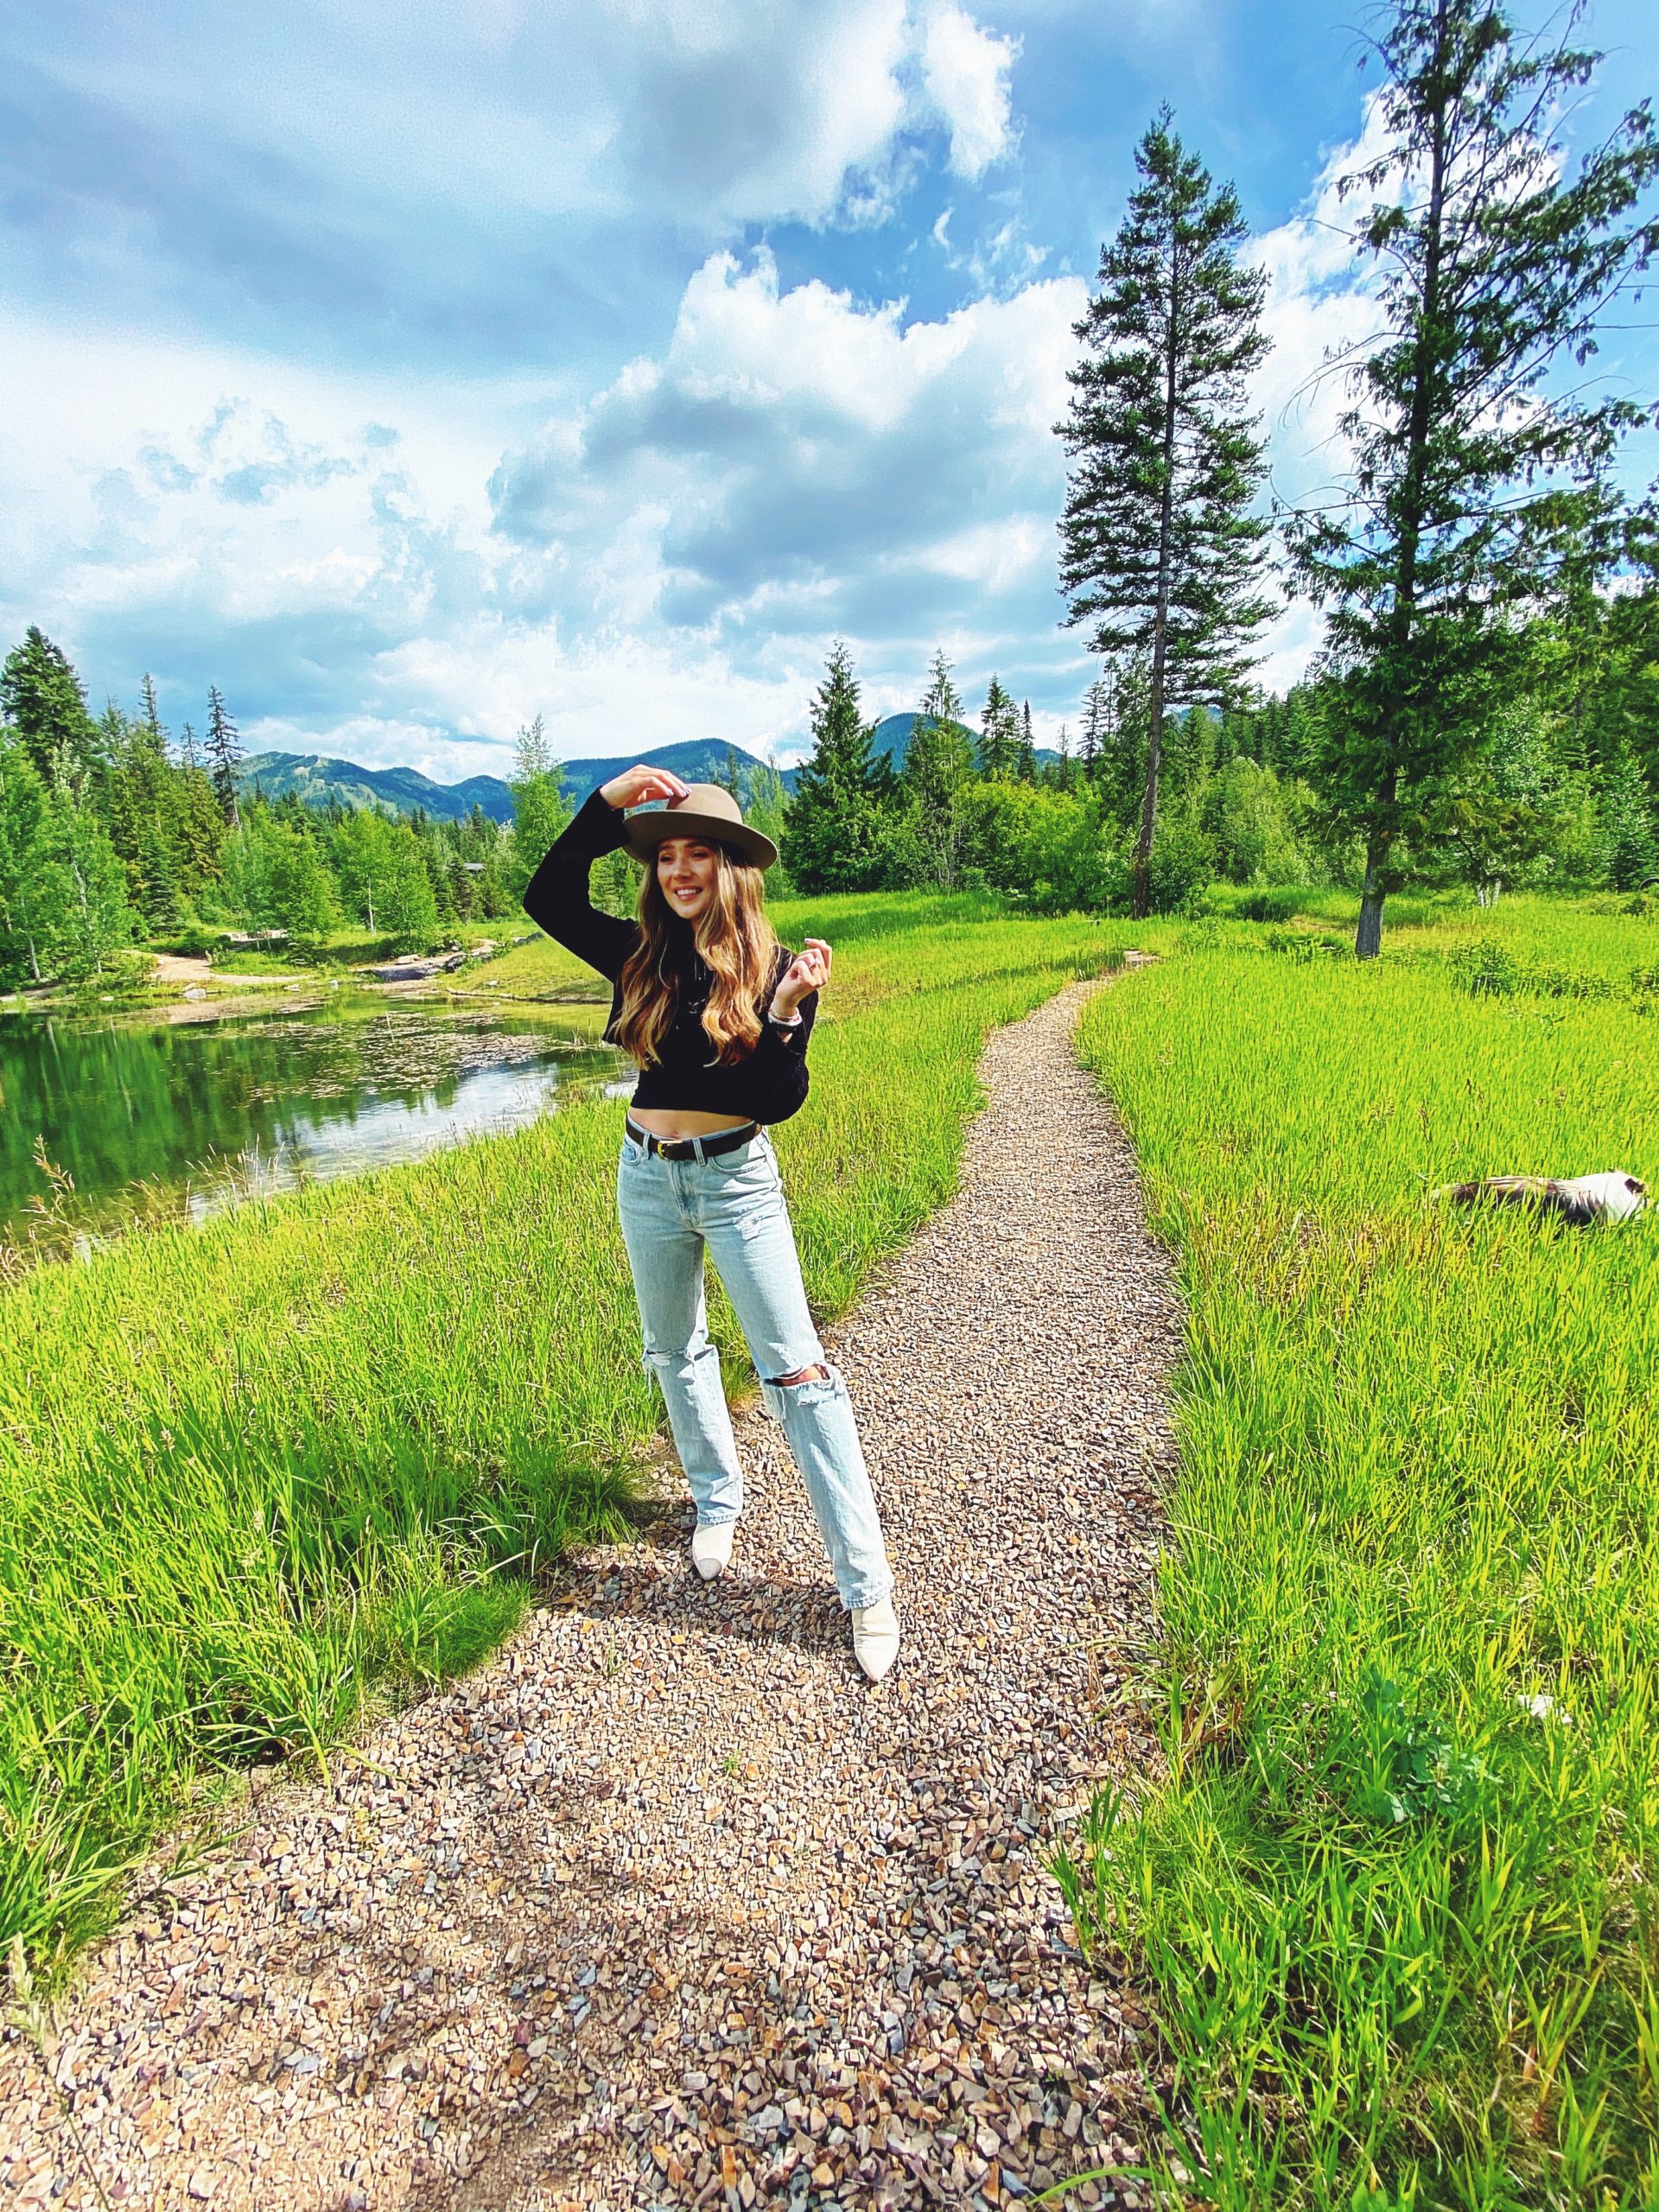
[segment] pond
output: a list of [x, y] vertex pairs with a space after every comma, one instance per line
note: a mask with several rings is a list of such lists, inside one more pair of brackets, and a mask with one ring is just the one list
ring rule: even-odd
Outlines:
[[54, 1183], [35, 1154], [73, 1179], [61, 1205], [61, 1248], [84, 1253], [138, 1217], [198, 1220], [240, 1199], [412, 1160], [471, 1136], [520, 1128], [556, 1106], [561, 1095], [626, 1095], [632, 1088], [632, 1063], [599, 1041], [608, 1004], [464, 1003], [385, 995], [344, 986], [320, 1002], [285, 1007], [269, 995], [181, 1018], [24, 1016], [0, 1022], [0, 1245], [22, 1243], [41, 1219], [29, 1201], [51, 1199]]

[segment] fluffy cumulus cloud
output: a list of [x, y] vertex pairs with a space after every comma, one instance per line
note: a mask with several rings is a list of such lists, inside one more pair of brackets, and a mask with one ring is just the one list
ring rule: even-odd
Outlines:
[[443, 11], [406, 0], [305, 0], [284, 10], [203, 11], [187, 0], [156, 0], [139, 13], [87, 1], [56, 10], [23, 6], [0, 45], [0, 208], [14, 211], [7, 256], [16, 287], [36, 299], [234, 326], [280, 349], [301, 335], [327, 359], [475, 365], [595, 354], [652, 319], [686, 240], [702, 251], [748, 225], [868, 223], [889, 213], [914, 164], [916, 136], [944, 131], [955, 169], [976, 177], [1009, 145], [1013, 41], [982, 29], [951, 0], [597, 0], [578, 10], [510, 1]]
[[1052, 518], [1061, 474], [1051, 430], [1078, 287], [1000, 270], [1001, 295], [916, 317], [885, 283], [869, 296], [811, 277], [783, 283], [769, 248], [721, 244], [781, 224], [854, 238], [881, 228], [930, 170], [969, 194], [1016, 150], [1012, 82], [1020, 43], [948, 0], [606, 0], [574, 14], [506, 0], [439, 16], [408, 0], [304, 0], [286, 17], [213, 18], [181, 0], [130, 13], [84, 0], [13, 17], [0, 94], [0, 206], [10, 274], [0, 319], [14, 404], [0, 429], [0, 620], [43, 620], [74, 650], [99, 698], [154, 671], [175, 723], [217, 680], [240, 706], [249, 741], [476, 769], [538, 709], [572, 753], [601, 750], [664, 716], [690, 732], [792, 741], [830, 633], [853, 635], [892, 704], [907, 701], [937, 638], [969, 654], [1029, 631], [1053, 637]]
[[[444, 13], [401, 0], [301, 0], [283, 15], [213, 16], [181, 0], [133, 12], [81, 0], [35, 19], [0, 83], [0, 236], [8, 274], [0, 324], [10, 391], [0, 423], [0, 626], [40, 621], [77, 657], [99, 702], [154, 671], [175, 727], [219, 683], [253, 745], [416, 765], [444, 779], [503, 766], [517, 726], [538, 711], [570, 758], [707, 735], [794, 753], [830, 639], [851, 642], [871, 711], [912, 704], [936, 645], [953, 655], [971, 700], [995, 669], [1051, 739], [1090, 673], [1055, 585], [1066, 461], [1056, 436], [1086, 289], [1060, 210], [1032, 199], [1024, 85], [1062, 72], [1058, 0], [602, 0], [576, 11], [502, 0]], [[1374, 273], [1356, 266], [1337, 183], [1382, 143], [1374, 101], [1291, 216], [1256, 238], [1274, 349], [1257, 381], [1280, 497], [1302, 500], [1341, 474], [1341, 385], [1326, 357], [1366, 345], [1378, 321]], [[1291, 608], [1269, 639], [1263, 674], [1287, 683], [1318, 642], [1318, 619]], [[1075, 186], [1089, 264], [1122, 201], [1082, 171]]]
[[981, 300], [939, 321], [905, 324], [897, 302], [866, 307], [817, 281], [781, 291], [772, 257], [762, 249], [746, 261], [715, 255], [691, 277], [664, 357], [632, 362], [582, 415], [505, 461], [493, 485], [501, 530], [559, 563], [571, 580], [564, 603], [588, 624], [648, 621], [718, 639], [727, 651], [755, 650], [780, 629], [820, 638], [832, 629], [912, 648], [942, 624], [959, 623], [964, 588], [976, 588], [976, 617], [988, 634], [1053, 620], [1052, 531], [1065, 470], [1051, 425], [1061, 409], [1084, 287], [1072, 278], [1030, 285], [1007, 301]]
[[[127, 693], [154, 667], [175, 721], [217, 680], [241, 704], [252, 744], [341, 751], [466, 772], [537, 709], [570, 755], [616, 749], [646, 730], [792, 746], [830, 636], [852, 637], [879, 704], [908, 704], [935, 642], [1012, 677], [1055, 659], [1054, 518], [1064, 486], [1063, 457], [1052, 435], [1084, 289], [1068, 278], [907, 325], [897, 302], [865, 305], [817, 280], [785, 289], [770, 253], [711, 255], [691, 274], [663, 353], [630, 361], [582, 405], [560, 411], [506, 449], [488, 434], [519, 404], [510, 395], [474, 394], [483, 423], [461, 433], [452, 395], [428, 391], [378, 419], [374, 387], [339, 379], [255, 374], [257, 364], [156, 346], [127, 353], [118, 381], [91, 352], [40, 330], [17, 348], [35, 418], [79, 423], [77, 460], [3, 512], [9, 573], [52, 578], [55, 609], [85, 660]], [[40, 610], [20, 591], [7, 611], [14, 630]], [[21, 474], [22, 456], [0, 451], [0, 472]]]
[[[1370, 167], [1387, 149], [1381, 105], [1374, 94], [1366, 100], [1359, 136], [1326, 152], [1305, 203], [1289, 220], [1252, 240], [1246, 255], [1269, 277], [1263, 324], [1273, 348], [1257, 372], [1252, 391], [1268, 438], [1272, 494], [1288, 506], [1315, 503], [1344, 476], [1350, 456], [1339, 421], [1354, 397], [1347, 371], [1360, 362], [1382, 325], [1376, 263], [1356, 258], [1352, 241], [1363, 200], [1341, 192], [1342, 180]], [[1268, 636], [1260, 674], [1268, 687], [1281, 690], [1299, 677], [1319, 643], [1323, 626], [1314, 609], [1299, 601], [1284, 607]]]
[[922, 71], [926, 96], [947, 124], [950, 136], [950, 168], [959, 175], [974, 180], [1009, 148], [1011, 137], [1011, 73], [1020, 42], [982, 28], [963, 10], [948, 2], [931, 10], [924, 20], [921, 48]]

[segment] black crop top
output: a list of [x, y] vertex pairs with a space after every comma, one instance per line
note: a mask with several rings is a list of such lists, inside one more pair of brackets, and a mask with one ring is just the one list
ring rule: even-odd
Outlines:
[[[766, 1019], [772, 995], [795, 955], [780, 945], [771, 982], [755, 1007], [763, 1024], [760, 1039], [747, 1055], [729, 1065], [709, 1065], [715, 1049], [700, 1021], [713, 976], [696, 950], [693, 925], [671, 914], [670, 939], [680, 987], [674, 1021], [659, 1046], [659, 1059], [642, 1069], [632, 1103], [636, 1108], [720, 1113], [766, 1123], [779, 1123], [799, 1110], [810, 1088], [805, 1053], [818, 1002], [817, 990], [802, 998], [798, 1027], [781, 1027]], [[588, 880], [592, 861], [626, 843], [626, 817], [595, 789], [547, 852], [523, 895], [523, 907], [537, 926], [613, 983], [613, 1001], [605, 1034], [610, 1040], [621, 1010], [620, 971], [639, 936], [639, 923], [603, 913], [590, 903]]]

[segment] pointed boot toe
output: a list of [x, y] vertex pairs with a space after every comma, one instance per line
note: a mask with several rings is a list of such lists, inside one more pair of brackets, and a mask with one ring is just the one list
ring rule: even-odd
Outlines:
[[705, 1582], [716, 1579], [729, 1565], [732, 1553], [735, 1523], [729, 1521], [715, 1524], [700, 1525], [694, 1530], [690, 1548], [691, 1559], [698, 1574]]
[[894, 1663], [899, 1647], [899, 1626], [891, 1596], [871, 1605], [853, 1610], [854, 1649], [858, 1665], [871, 1681], [880, 1681]]

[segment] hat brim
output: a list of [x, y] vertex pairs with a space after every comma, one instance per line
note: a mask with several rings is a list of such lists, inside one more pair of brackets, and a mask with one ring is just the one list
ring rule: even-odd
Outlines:
[[650, 861], [659, 844], [670, 836], [690, 836], [732, 847], [744, 860], [765, 871], [779, 858], [779, 849], [767, 836], [747, 824], [734, 823], [724, 817], [683, 808], [656, 808], [627, 817], [625, 831], [626, 846], [637, 859]]

